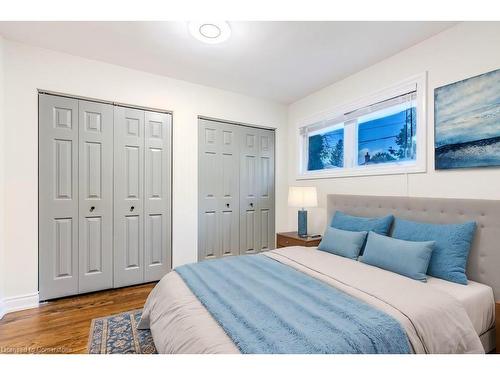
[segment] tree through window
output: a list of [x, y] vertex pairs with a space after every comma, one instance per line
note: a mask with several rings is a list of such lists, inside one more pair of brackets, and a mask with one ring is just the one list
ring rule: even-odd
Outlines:
[[344, 165], [344, 132], [343, 128], [341, 128], [312, 135], [308, 137], [308, 148], [309, 152], [308, 159], [308, 171], [332, 168], [342, 168]]

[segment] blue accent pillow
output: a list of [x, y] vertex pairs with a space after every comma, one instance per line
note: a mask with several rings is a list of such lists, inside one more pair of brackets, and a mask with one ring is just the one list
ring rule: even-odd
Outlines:
[[372, 218], [352, 216], [344, 213], [340, 211], [336, 211], [334, 215], [330, 226], [338, 229], [352, 231], [372, 231], [379, 234], [384, 235], [388, 235], [392, 223], [394, 219], [394, 215], [390, 215], [383, 217], [376, 217]]
[[396, 218], [392, 237], [399, 239], [413, 241], [435, 241], [435, 245], [427, 273], [432, 276], [453, 282], [465, 285], [467, 284], [466, 267], [468, 256], [472, 242], [476, 227], [476, 222], [468, 222], [461, 224], [436, 224], [417, 222]]
[[367, 235], [366, 231], [357, 232], [341, 230], [331, 227], [327, 228], [323, 237], [317, 249], [319, 250], [356, 260], [363, 245]]
[[366, 244], [363, 255], [360, 259], [361, 262], [403, 275], [410, 278], [424, 282], [427, 280], [426, 274], [434, 247], [435, 241], [415, 242], [402, 240], [380, 235], [374, 232], [370, 232]]

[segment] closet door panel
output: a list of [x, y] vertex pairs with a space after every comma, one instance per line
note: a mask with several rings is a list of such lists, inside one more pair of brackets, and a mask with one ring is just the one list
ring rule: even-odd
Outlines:
[[39, 296], [41, 301], [54, 298], [78, 293], [78, 156], [78, 100], [49, 95], [40, 94], [39, 99]]
[[198, 251], [200, 260], [233, 255], [237, 255], [239, 250], [239, 140], [238, 126], [209, 120], [200, 120], [199, 127], [199, 225]]
[[240, 132], [241, 147], [240, 148], [240, 206], [241, 210], [240, 217], [240, 254], [255, 253], [259, 251], [260, 247], [260, 227], [259, 208], [260, 184], [258, 179], [260, 174], [259, 155], [259, 130], [251, 127], [241, 127]]
[[124, 253], [119, 256], [125, 259], [120, 260], [123, 262], [123, 268], [126, 270], [131, 270], [139, 268], [141, 263], [142, 246], [141, 245], [141, 221], [138, 215], [125, 215], [124, 220], [125, 220]]
[[170, 205], [171, 189], [171, 115], [153, 112], [145, 112], [145, 222], [145, 243], [144, 247], [145, 281], [157, 281], [171, 269], [171, 209]]
[[265, 251], [275, 248], [275, 203], [274, 190], [275, 192], [274, 179], [275, 172], [274, 168], [275, 164], [274, 158], [275, 152], [274, 148], [275, 142], [275, 135], [274, 131], [266, 130], [260, 130], [258, 135], [260, 151], [259, 153], [258, 184], [258, 195], [259, 199], [258, 210], [258, 214], [260, 223], [258, 244], [260, 245], [259, 251]]
[[113, 109], [112, 105], [79, 100], [79, 187], [79, 292], [82, 293], [109, 288], [113, 287], [113, 238], [112, 234], [113, 220]]
[[220, 158], [219, 151], [220, 136], [221, 131], [217, 123], [211, 121], [199, 120], [199, 163], [198, 167], [199, 173], [199, 202], [198, 259], [201, 260], [221, 257], [221, 244], [219, 223], [218, 216], [220, 193], [219, 181], [221, 180], [221, 169], [217, 167]]
[[114, 249], [113, 253], [114, 265], [114, 287], [118, 287], [140, 283], [144, 281], [144, 141], [145, 137], [144, 116], [145, 111], [115, 106], [114, 111], [114, 225]]
[[238, 168], [239, 162], [239, 130], [237, 126], [223, 123], [219, 123], [220, 131], [219, 135], [218, 154], [219, 159], [215, 167], [220, 168], [221, 178], [218, 182], [219, 188], [218, 219], [220, 230], [219, 234], [220, 244], [220, 256], [229, 256], [239, 254], [239, 172]]
[[219, 202], [219, 213], [221, 249], [221, 256], [239, 255], [239, 172], [238, 168], [239, 162], [239, 130], [237, 126], [228, 124], [221, 124], [221, 140], [219, 156], [221, 161], [218, 164], [222, 174], [220, 195], [222, 196]]
[[204, 128], [200, 127], [199, 141], [204, 143], [200, 144], [199, 165], [199, 219], [198, 223], [199, 227], [198, 246], [198, 259], [201, 260], [219, 257], [221, 253], [220, 244], [218, 218], [218, 194], [219, 189], [217, 183], [219, 180], [220, 171], [217, 167], [217, 161], [218, 157], [215, 146], [216, 129]]

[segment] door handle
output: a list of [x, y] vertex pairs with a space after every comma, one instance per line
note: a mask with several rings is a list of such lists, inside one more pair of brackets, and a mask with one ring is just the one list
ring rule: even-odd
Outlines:
[[253, 209], [254, 204], [252, 203], [250, 203], [250, 207], [252, 207]]
[[134, 211], [135, 207], [133, 206], [131, 206], [130, 209], [131, 212]]
[[229, 208], [230, 206], [230, 204], [228, 203], [226, 203], [226, 207]]
[[95, 210], [95, 206], [91, 206], [90, 208], [90, 212], [93, 212]]

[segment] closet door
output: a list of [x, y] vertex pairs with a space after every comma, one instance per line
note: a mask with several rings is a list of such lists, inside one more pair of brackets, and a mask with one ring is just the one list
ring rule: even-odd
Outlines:
[[220, 161], [217, 167], [221, 172], [220, 187], [220, 196], [218, 208], [219, 212], [220, 232], [220, 236], [221, 240], [220, 245], [221, 256], [239, 255], [239, 172], [238, 168], [239, 164], [239, 126], [221, 123], [221, 127], [219, 149], [219, 155]]
[[171, 115], [153, 112], [145, 112], [145, 205], [144, 209], [145, 231], [144, 262], [145, 266], [144, 281], [157, 281], [171, 269], [171, 210], [170, 206], [171, 186]]
[[144, 145], [144, 111], [121, 107], [115, 107], [114, 112], [115, 133], [114, 142], [114, 281], [114, 287], [119, 287], [143, 282], [144, 278]]
[[260, 173], [260, 167], [259, 163], [260, 157], [260, 150], [259, 146], [260, 136], [260, 130], [255, 128], [247, 127], [241, 127], [240, 134], [241, 147], [240, 148], [240, 206], [241, 210], [240, 215], [240, 254], [257, 253], [260, 248], [260, 231], [259, 208], [259, 201], [261, 184], [258, 180]]
[[78, 114], [78, 100], [41, 94], [39, 98], [39, 299], [44, 300], [78, 293]]
[[198, 256], [199, 260], [239, 254], [239, 140], [239, 126], [207, 120], [199, 120], [199, 217]]
[[258, 231], [260, 236], [258, 242], [260, 251], [270, 250], [275, 248], [275, 199], [274, 195], [275, 187], [275, 162], [274, 158], [275, 152], [275, 132], [270, 130], [260, 130], [258, 135], [259, 149], [259, 158], [257, 171], [258, 175], [257, 180], [258, 186], [258, 198], [257, 213], [260, 226]]
[[241, 209], [240, 220], [240, 254], [255, 253], [275, 248], [275, 211], [274, 188], [274, 148], [275, 136], [274, 131], [241, 126], [241, 141], [240, 190]]
[[79, 226], [79, 293], [111, 288], [113, 284], [113, 271], [112, 267], [113, 243], [112, 233], [113, 221], [113, 109], [111, 105], [79, 100], [79, 107]]

